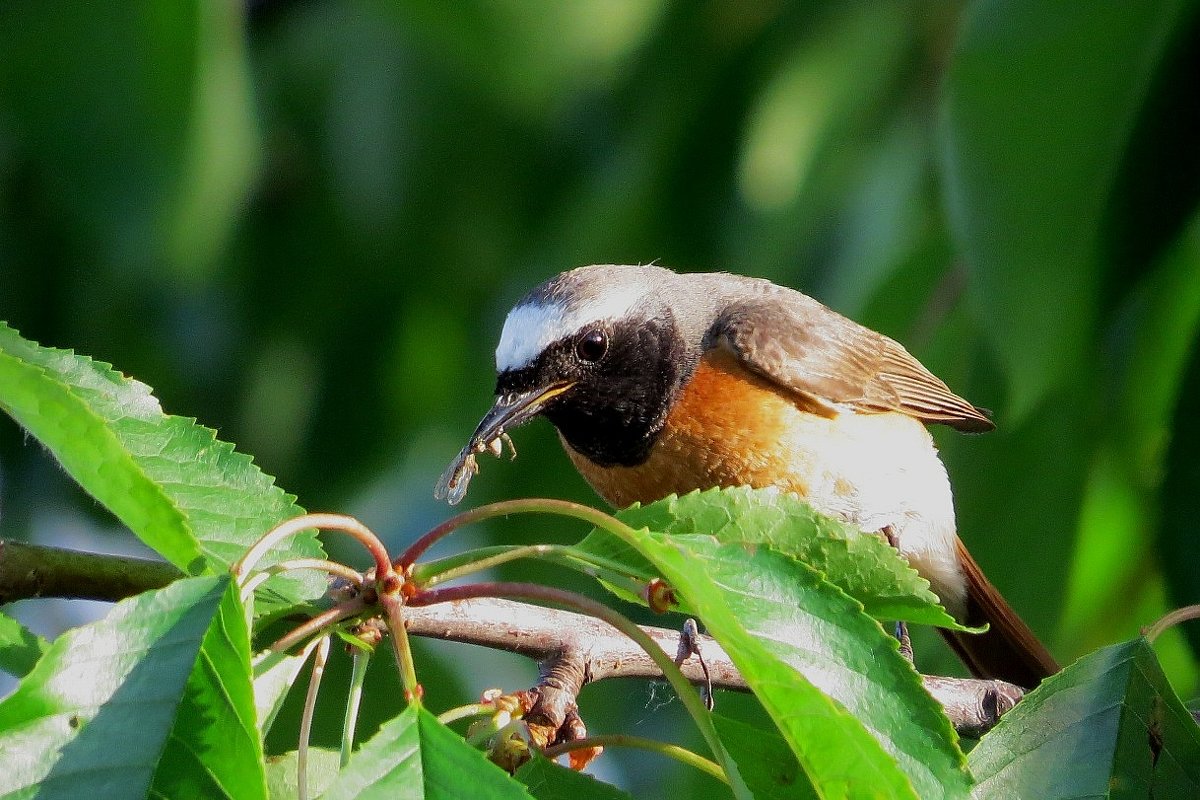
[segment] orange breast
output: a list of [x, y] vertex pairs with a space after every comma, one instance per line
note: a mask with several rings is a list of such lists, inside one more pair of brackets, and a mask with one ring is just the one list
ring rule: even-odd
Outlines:
[[908, 561], [928, 580], [951, 612], [961, 616], [965, 608], [966, 587], [957, 555], [953, 504], [947, 475], [927, 430], [919, 420], [897, 412], [865, 413], [821, 407], [741, 368], [731, 355], [715, 351], [704, 358], [673, 409], [646, 462], [634, 467], [599, 467], [567, 446], [567, 451], [580, 472], [602, 496], [616, 507], [652, 502], [670, 494], [727, 486], [775, 487], [800, 495], [820, 512], [848, 521], [870, 533], [889, 528]]
[[795, 444], [806, 438], [803, 429], [812, 426], [828, 428], [833, 421], [805, 409], [795, 396], [742, 368], [733, 357], [721, 351], [712, 351], [702, 359], [691, 381], [685, 386], [646, 462], [634, 467], [599, 467], [563, 443], [577, 468], [595, 489], [614, 506], [623, 507], [635, 502], [651, 502], [670, 494], [721, 486], [775, 486], [804, 496], [817, 454]]

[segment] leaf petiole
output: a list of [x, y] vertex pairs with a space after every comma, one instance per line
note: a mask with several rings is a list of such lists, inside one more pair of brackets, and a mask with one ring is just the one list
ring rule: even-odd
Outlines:
[[417, 559], [435, 543], [456, 530], [471, 524], [500, 516], [531, 513], [549, 514], [577, 519], [612, 532], [620, 536], [630, 528], [610, 515], [596, 509], [574, 502], [544, 498], [532, 498], [502, 501], [478, 507], [462, 513], [442, 522], [420, 537], [394, 561], [395, 570], [404, 573], [410, 572]]
[[472, 703], [449, 709], [436, 717], [439, 722], [444, 725], [448, 725], [454, 722], [471, 717], [484, 716], [495, 714], [497, 710], [495, 705], [490, 703]]
[[326, 636], [320, 640], [314, 655], [312, 673], [307, 691], [300, 727], [297, 757], [297, 795], [300, 800], [307, 800], [307, 761], [312, 723], [318, 694], [330, 648], [330, 638]]
[[564, 566], [617, 586], [635, 595], [640, 594], [645, 585], [645, 581], [631, 574], [627, 567], [617, 562], [569, 545], [541, 544], [521, 546], [498, 546], [475, 549], [413, 567], [412, 582], [424, 589], [513, 561], [526, 558], [539, 559]]

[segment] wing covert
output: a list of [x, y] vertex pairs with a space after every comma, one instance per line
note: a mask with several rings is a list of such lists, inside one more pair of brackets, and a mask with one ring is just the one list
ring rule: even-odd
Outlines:
[[705, 346], [727, 349], [746, 368], [801, 396], [807, 403], [835, 411], [838, 406], [850, 406], [862, 412], [900, 412], [929, 423], [945, 424], [964, 432], [985, 432], [995, 427], [985, 413], [951, 391], [946, 384], [930, 372], [899, 343], [854, 322], [801, 293], [762, 282], [762, 289], [753, 299], [733, 301], [718, 316], [706, 336]]

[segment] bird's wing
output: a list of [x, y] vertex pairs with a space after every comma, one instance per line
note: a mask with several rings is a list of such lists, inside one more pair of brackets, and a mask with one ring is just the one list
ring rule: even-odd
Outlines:
[[832, 414], [846, 405], [864, 413], [897, 411], [929, 423], [942, 423], [963, 431], [982, 432], [995, 428], [984, 412], [953, 393], [945, 383], [931, 373], [899, 343], [843, 317], [803, 294], [763, 283], [751, 299], [734, 300], [720, 313], [706, 335], [705, 346], [722, 348], [733, 354], [744, 367], [803, 397], [808, 407], [825, 408]]

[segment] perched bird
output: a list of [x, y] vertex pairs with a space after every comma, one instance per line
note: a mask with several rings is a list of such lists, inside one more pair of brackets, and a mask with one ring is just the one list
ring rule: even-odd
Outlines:
[[457, 503], [465, 492], [478, 452], [498, 450], [507, 432], [539, 415], [553, 423], [573, 464], [598, 493], [617, 508], [710, 487], [776, 487], [797, 494], [822, 513], [848, 521], [868, 532], [884, 534], [932, 587], [952, 616], [969, 625], [990, 625], [983, 635], [943, 633], [976, 676], [1000, 678], [1029, 688], [1058, 669], [1052, 657], [989, 582], [958, 538], [949, 479], [925, 423], [941, 423], [966, 432], [985, 432], [995, 427], [986, 414], [954, 393], [894, 340], [849, 320], [802, 293], [763, 280], [723, 273], [681, 274], [656, 266], [597, 265], [567, 271], [534, 288], [507, 314], [496, 353], [496, 401], [439, 485], [439, 494]]

